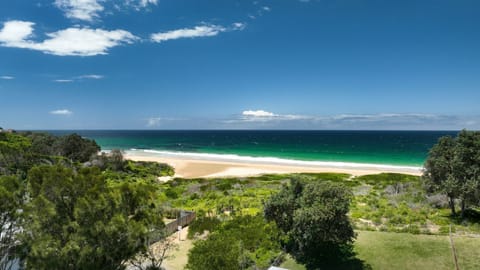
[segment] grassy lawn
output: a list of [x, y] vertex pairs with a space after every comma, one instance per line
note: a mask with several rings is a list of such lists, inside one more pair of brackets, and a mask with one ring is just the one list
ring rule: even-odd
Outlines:
[[[450, 270], [454, 269], [454, 264], [448, 236], [422, 235], [417, 235], [405, 233], [371, 232], [369, 231], [359, 231], [357, 240], [355, 243], [355, 249], [358, 258], [364, 261], [374, 269], [389, 269], [414, 270], [421, 269]], [[478, 248], [480, 245], [480, 239], [460, 237], [456, 237], [455, 242], [459, 259], [460, 269], [479, 269], [480, 256], [480, 252]], [[299, 265], [291, 258], [287, 258], [286, 262], [280, 266], [292, 270], [304, 270], [303, 266]]]
[[453, 238], [457, 254], [459, 268], [463, 270], [466, 269], [480, 269], [480, 238], [476, 238], [464, 237], [457, 236]]
[[403, 233], [372, 232], [368, 231], [360, 231], [355, 245], [355, 249], [358, 254], [358, 258], [371, 265], [373, 269], [433, 269], [437, 270], [446, 269], [450, 270], [454, 268], [453, 258], [448, 236], [418, 235]]

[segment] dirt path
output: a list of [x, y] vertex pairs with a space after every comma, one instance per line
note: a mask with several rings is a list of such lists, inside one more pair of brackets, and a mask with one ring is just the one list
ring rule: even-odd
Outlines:
[[178, 248], [168, 253], [169, 258], [164, 261], [162, 265], [166, 270], [183, 270], [186, 265], [188, 261], [188, 252], [193, 246], [193, 241], [188, 239], [187, 238], [188, 231], [188, 227], [185, 227], [180, 234], [180, 241], [177, 233], [171, 237], [175, 237], [175, 242], [178, 246]]

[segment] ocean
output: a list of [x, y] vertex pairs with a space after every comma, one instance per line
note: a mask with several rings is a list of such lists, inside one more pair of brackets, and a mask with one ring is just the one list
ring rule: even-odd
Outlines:
[[307, 161], [341, 163], [370, 164], [422, 167], [430, 149], [437, 141], [439, 137], [447, 135], [455, 136], [457, 131], [278, 131], [256, 130], [155, 130], [76, 130], [74, 131], [49, 131], [58, 135], [75, 132], [85, 137], [93, 139], [105, 150], [117, 149], [154, 155], [181, 156], [202, 158], [207, 157], [214, 157], [218, 159], [225, 157], [229, 160], [266, 159], [270, 158], [278, 161], [289, 162]]

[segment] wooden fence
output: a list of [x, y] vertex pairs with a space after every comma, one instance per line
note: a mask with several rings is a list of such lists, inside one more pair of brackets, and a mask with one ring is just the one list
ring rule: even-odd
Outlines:
[[151, 234], [148, 241], [148, 245], [150, 245], [159, 241], [160, 241], [166, 237], [178, 231], [178, 226], [182, 226], [182, 228], [190, 224], [196, 217], [196, 213], [192, 211], [190, 211], [178, 210], [178, 218], [175, 220], [167, 224], [166, 223], [165, 230], [155, 232]]
[[180, 211], [180, 216], [175, 220], [167, 224], [166, 225], [166, 232], [168, 235], [172, 234], [178, 230], [178, 226], [182, 226], [182, 228], [186, 226], [192, 222], [196, 217], [196, 213], [192, 211]]

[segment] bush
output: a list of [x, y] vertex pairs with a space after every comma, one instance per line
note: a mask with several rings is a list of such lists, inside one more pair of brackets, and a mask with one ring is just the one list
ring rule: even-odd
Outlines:
[[428, 203], [428, 204], [432, 206], [433, 207], [440, 209], [440, 208], [444, 208], [448, 207], [448, 198], [446, 195], [442, 194], [434, 194], [436, 195], [429, 196], [428, 195], [426, 199]]
[[215, 217], [199, 217], [189, 225], [189, 229], [187, 237], [188, 239], [192, 239], [194, 238], [196, 234], [202, 234], [206, 231], [212, 232], [218, 229], [221, 223], [220, 220]]

